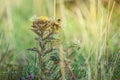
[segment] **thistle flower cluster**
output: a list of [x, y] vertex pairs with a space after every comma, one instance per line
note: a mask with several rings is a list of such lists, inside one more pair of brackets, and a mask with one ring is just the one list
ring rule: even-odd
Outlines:
[[39, 18], [34, 20], [33, 23], [32, 27], [34, 28], [32, 29], [36, 34], [41, 35], [46, 34], [48, 32], [53, 33], [51, 34], [56, 33], [59, 31], [60, 27], [60, 19], [56, 20], [54, 20], [51, 18], [45, 17], [47, 16], [43, 16]]

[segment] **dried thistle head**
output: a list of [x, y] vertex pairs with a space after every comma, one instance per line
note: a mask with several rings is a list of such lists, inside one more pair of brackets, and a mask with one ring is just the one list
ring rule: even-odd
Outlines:
[[54, 20], [45, 16], [41, 16], [40, 18], [34, 20], [32, 25], [32, 29], [35, 33], [39, 35], [40, 34], [46, 32], [46, 31], [55, 33], [59, 31], [61, 27], [60, 24], [61, 26], [60, 19], [56, 20]]

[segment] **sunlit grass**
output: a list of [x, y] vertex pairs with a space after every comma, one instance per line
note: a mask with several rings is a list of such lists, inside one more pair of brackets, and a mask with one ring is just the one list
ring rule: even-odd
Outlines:
[[[108, 64], [109, 64], [109, 62], [108, 57], [111, 56], [112, 52], [111, 54], [110, 44], [112, 44], [108, 42], [112, 40], [111, 39], [112, 35], [109, 34], [112, 32], [111, 28], [114, 27], [115, 27], [111, 21], [112, 17], [111, 17], [112, 15], [115, 3], [114, 2], [110, 8], [109, 3], [108, 5], [108, 9], [104, 8], [100, 1], [99, 0], [97, 4], [97, 2], [93, 0], [93, 3], [92, 1], [87, 5], [79, 1], [76, 1], [76, 2], [78, 5], [74, 7], [73, 6], [73, 11], [68, 10], [70, 9], [65, 8], [63, 9], [64, 5], [63, 7], [61, 3], [61, 6], [63, 10], [61, 10], [62, 18], [64, 21], [65, 19], [64, 31], [65, 35], [68, 42], [76, 39], [80, 42], [82, 47], [84, 50], [80, 52], [77, 52], [79, 53], [75, 55], [80, 55], [81, 53], [85, 60], [85, 64], [87, 65], [86, 69], [88, 70], [84, 71], [87, 73], [87, 79], [90, 80], [95, 79], [93, 80], [100, 79], [100, 78], [105, 80], [107, 79], [112, 80], [112, 77], [108, 77], [113, 75], [110, 74], [114, 74], [112, 70], [114, 69], [116, 64], [115, 65], [110, 67]], [[116, 33], [118, 33], [113, 31], [115, 35]], [[81, 5], [78, 4], [82, 3], [81, 4]], [[119, 59], [119, 58], [120, 57], [116, 58]], [[105, 72], [108, 71], [107, 73]], [[84, 79], [86, 79], [85, 77]], [[102, 72], [99, 72], [100, 71]], [[93, 75], [95, 76], [92, 76]]]

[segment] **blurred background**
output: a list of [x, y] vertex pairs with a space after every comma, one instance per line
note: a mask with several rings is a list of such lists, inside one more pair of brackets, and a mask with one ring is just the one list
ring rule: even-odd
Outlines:
[[[112, 60], [115, 54], [119, 57], [120, 51], [120, 0], [0, 0], [0, 65], [2, 65], [10, 63], [12, 64], [17, 63], [21, 63], [25, 62], [28, 57], [29, 53], [25, 49], [30, 48], [37, 45], [34, 39], [35, 39], [35, 35], [31, 30], [31, 26], [32, 22], [31, 19], [35, 16], [39, 17], [40, 16], [44, 16], [53, 17], [57, 19], [60, 18], [62, 23], [62, 27], [63, 31], [61, 33], [62, 39], [63, 41], [62, 43], [64, 48], [66, 45], [70, 45], [71, 42], [74, 42], [80, 45], [81, 51], [76, 53], [79, 56], [81, 54], [83, 55], [85, 59], [87, 59], [92, 56], [93, 56], [95, 60], [99, 61], [103, 55], [108, 57], [109, 54], [112, 55]], [[77, 59], [81, 58], [79, 57], [74, 57]], [[120, 68], [116, 70], [120, 72]], [[120, 80], [120, 77], [116, 77], [119, 78]], [[97, 62], [94, 63], [97, 64]]]

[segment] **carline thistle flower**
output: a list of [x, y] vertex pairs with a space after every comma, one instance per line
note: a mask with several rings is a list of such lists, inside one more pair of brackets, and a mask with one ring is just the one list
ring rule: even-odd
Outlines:
[[33, 29], [32, 29], [35, 33], [40, 35], [41, 34], [45, 32], [50, 32], [55, 33], [59, 31], [60, 27], [60, 19], [56, 20], [54, 20], [45, 16], [40, 16], [42, 17], [35, 19], [33, 22], [33, 26], [32, 24]]

